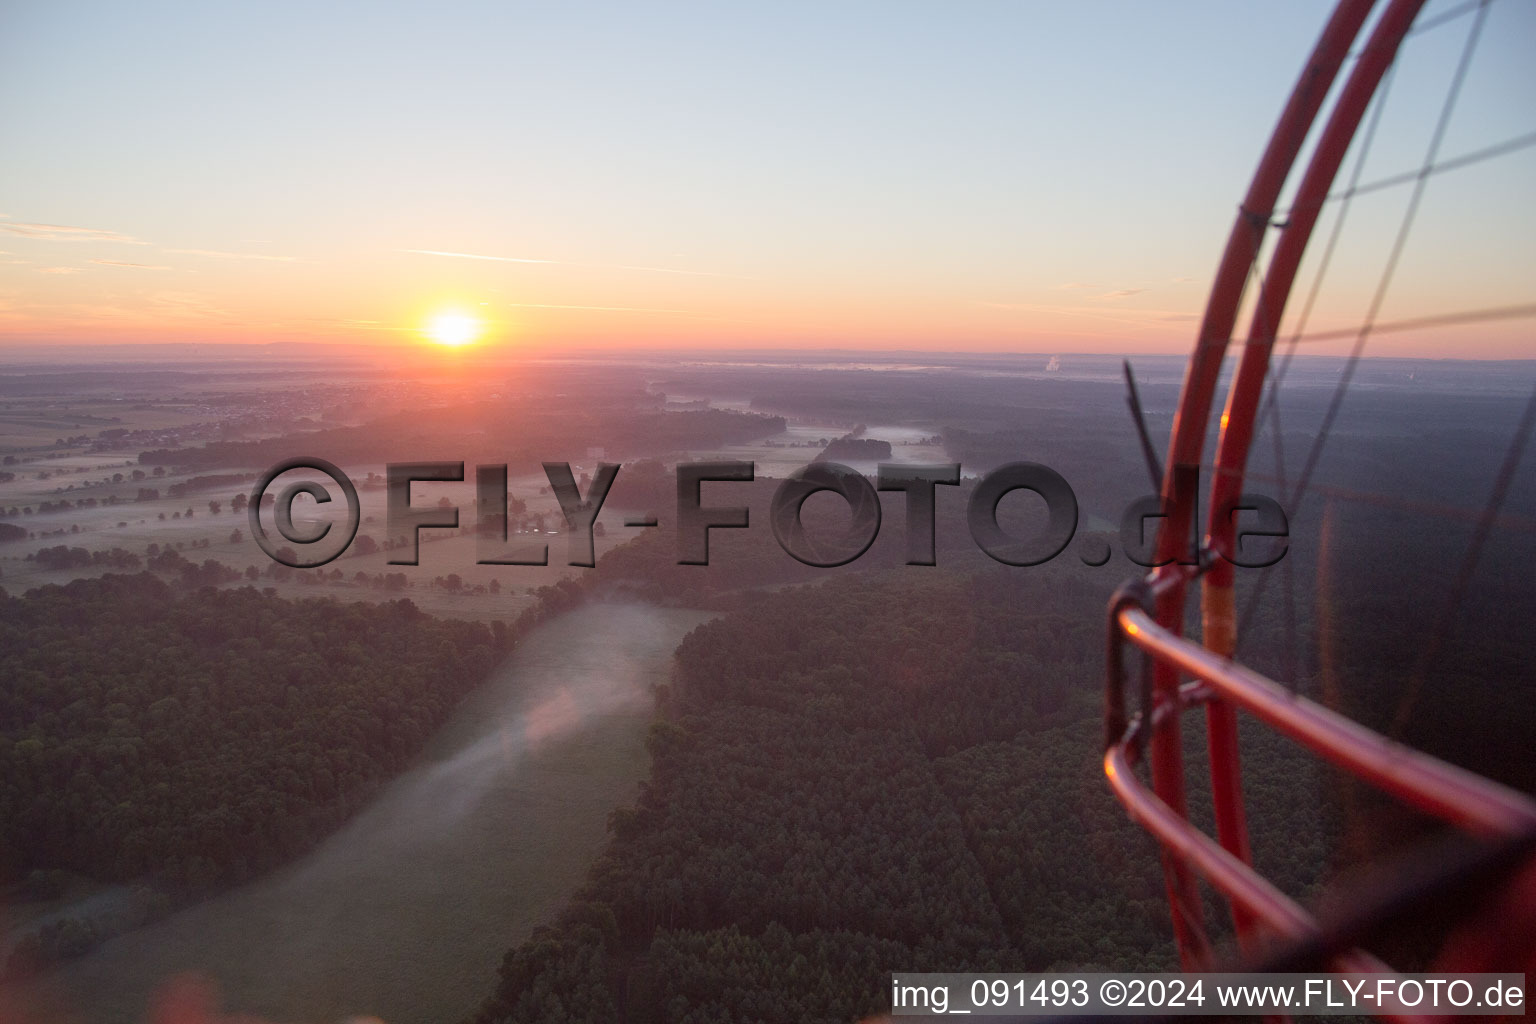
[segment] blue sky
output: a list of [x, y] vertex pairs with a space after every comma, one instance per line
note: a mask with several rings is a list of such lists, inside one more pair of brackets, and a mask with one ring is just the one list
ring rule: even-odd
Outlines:
[[[1238, 196], [1330, 4], [1286, 3], [403, 4], [11, 3], [0, 15], [0, 133], [9, 141], [0, 177], [0, 338], [69, 340], [395, 338], [439, 306], [470, 308], [507, 337], [599, 343], [692, 343], [1177, 351], [1199, 306]], [[1457, 145], [1474, 147], [1535, 126], [1536, 74], [1525, 57], [1536, 28], [1532, 0], [1498, 0], [1479, 57], [1488, 92], [1458, 123]], [[1412, 130], [1439, 93], [1404, 79], [1404, 129], [1381, 144], [1383, 174], [1423, 159]], [[1499, 165], [1528, 212], [1536, 169], [1528, 152]], [[1512, 230], [1494, 245], [1504, 266], [1536, 268], [1529, 242]], [[75, 233], [7, 232], [6, 223], [83, 229]], [[1459, 29], [1435, 35], [1454, 55]]]

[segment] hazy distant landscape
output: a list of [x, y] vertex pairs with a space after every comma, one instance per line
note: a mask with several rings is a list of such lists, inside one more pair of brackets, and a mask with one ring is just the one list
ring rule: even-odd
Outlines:
[[[4, 1002], [58, 1019], [134, 1020], [165, 979], [190, 969], [216, 980], [229, 1008], [289, 1020], [373, 1014], [389, 1021], [498, 1020], [673, 1019], [672, 1005], [719, 1020], [789, 996], [790, 962], [821, 962], [822, 981], [796, 988], [801, 1019], [843, 1019], [881, 1009], [882, 972], [911, 961], [944, 968], [1166, 967], [1170, 959], [1154, 853], [1105, 792], [1096, 765], [1104, 600], [1137, 567], [1122, 552], [1120, 513], [1149, 490], [1117, 359], [1075, 356], [811, 360], [799, 357], [590, 359], [381, 379], [362, 363], [289, 370], [205, 364], [6, 368], [0, 375], [1, 522], [13, 528], [0, 546], [9, 700], [0, 706], [0, 759], [13, 811], [0, 827], [6, 917]], [[1394, 718], [1393, 677], [1414, 667], [1399, 642], [1439, 609], [1394, 598], [1449, 577], [1536, 373], [1532, 363], [1365, 362], [1272, 578], [1244, 575], [1239, 592], [1268, 591], [1243, 639], [1248, 660], [1382, 728]], [[1511, 567], [1536, 565], [1536, 474], [1522, 468], [1448, 648], [1408, 720], [1408, 739], [1527, 790], [1530, 674], [1518, 623], [1533, 610]], [[777, 483], [844, 439], [889, 443], [886, 463], [961, 463], [963, 484], [937, 490], [937, 567], [905, 566], [901, 494], [886, 494], [879, 538], [862, 558], [839, 569], [811, 569], [783, 553], [767, 524]], [[317, 624], [331, 615], [402, 615], [400, 638], [438, 630], [432, 617], [478, 623], [484, 651], [433, 687], [368, 699], [334, 681], [372, 670], [344, 645], [303, 655], [283, 688], [206, 690], [193, 674], [154, 679], [157, 657], [217, 666], [241, 630], [221, 614]], [[1246, 762], [1259, 863], [1299, 897], [1417, 830], [1268, 736], [1251, 734]], [[281, 568], [257, 548], [235, 503], [271, 463], [296, 453], [335, 460], [361, 487], [362, 529], [377, 549], [310, 570]], [[416, 503], [460, 506], [461, 529], [423, 532], [419, 566], [389, 566], [382, 479], [386, 462], [434, 459], [508, 464], [511, 532], [549, 547], [549, 566], [478, 566], [474, 483], [418, 485]], [[963, 516], [976, 477], [1020, 458], [1046, 463], [1069, 480], [1081, 506], [1077, 541], [1047, 566], [1002, 567], [977, 549]], [[676, 565], [674, 468], [695, 459], [755, 461], [754, 483], [707, 484], [705, 504], [749, 504], [750, 529], [712, 531], [710, 566]], [[591, 570], [566, 566], [566, 525], [539, 464], [620, 462]], [[265, 787], [243, 798], [245, 850], [218, 809], [181, 796], [170, 701], [210, 703], [210, 749], [245, 752], [206, 761], [198, 786]], [[1279, 408], [1292, 472], [1329, 399], [1339, 363], [1307, 358], [1294, 365]], [[129, 592], [154, 617], [115, 613], [94, 623], [106, 646], [98, 666], [49, 643], [49, 620]], [[1150, 357], [1133, 361], [1152, 437], [1166, 437], [1183, 363]], [[842, 503], [822, 495], [806, 503], [806, 528], [835, 534], [848, 520]], [[321, 741], [276, 726], [299, 705], [342, 727]], [[1021, 534], [1039, 526], [1040, 510], [1022, 494], [1003, 502], [1001, 522]], [[1255, 447], [1254, 489], [1277, 488], [1269, 434]], [[218, 736], [245, 723], [262, 731], [269, 754]], [[111, 850], [131, 826], [139, 861]], [[1086, 565], [1093, 542], [1114, 550], [1109, 565]], [[654, 530], [622, 525], [644, 511], [659, 515]], [[82, 757], [104, 766], [93, 780], [72, 771]], [[340, 602], [320, 619], [300, 602]], [[99, 813], [119, 816], [98, 842]]]

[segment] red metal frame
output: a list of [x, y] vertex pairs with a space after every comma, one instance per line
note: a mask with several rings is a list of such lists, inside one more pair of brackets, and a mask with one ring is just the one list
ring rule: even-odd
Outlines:
[[[1325, 200], [1366, 109], [1425, 0], [1393, 0], [1380, 18], [1331, 112], [1297, 192], [1286, 228], [1282, 231], [1254, 310], [1252, 327], [1223, 413], [1208, 515], [1207, 550], [1213, 555], [1202, 583], [1203, 634], [1206, 645], [1227, 658], [1235, 653], [1236, 636], [1233, 551], [1236, 518], [1230, 513], [1239, 499], [1259, 402], [1273, 347], [1300, 261]], [[1207, 732], [1217, 830], [1224, 847], [1246, 862], [1251, 860], [1241, 787], [1236, 715], [1228, 702], [1217, 700], [1207, 706]], [[1253, 921], [1234, 907], [1236, 928], [1241, 941], [1253, 940]]]
[[[1252, 870], [1240, 781], [1236, 712], [1239, 707], [1330, 760], [1426, 813], [1484, 836], [1517, 836], [1536, 828], [1536, 801], [1415, 751], [1408, 750], [1231, 662], [1236, 638], [1233, 593], [1234, 520], [1229, 511], [1240, 495], [1259, 402], [1279, 326], [1305, 247], [1359, 123], [1425, 0], [1389, 0], [1322, 129], [1271, 261], [1221, 422], [1205, 537], [1199, 557], [1187, 557], [1199, 493], [1198, 471], [1216, 384], [1250, 270], [1264, 240], [1281, 187], [1375, 0], [1340, 0], [1290, 98], [1233, 225], [1211, 292], [1175, 417], [1162, 494], [1164, 514], [1155, 568], [1137, 596], [1119, 595], [1111, 608], [1109, 741], [1104, 763], [1111, 786], [1133, 817], [1160, 841], [1180, 960], [1187, 970], [1208, 967], [1211, 955], [1194, 878], [1199, 873], [1230, 901], [1240, 944], [1250, 951], [1262, 936], [1297, 939], [1316, 934], [1314, 919]], [[1188, 823], [1178, 715], [1195, 704], [1205, 704], [1217, 840]], [[1126, 640], [1152, 657], [1149, 703], [1128, 727], [1121, 702], [1122, 643]], [[1203, 646], [1182, 637], [1186, 586], [1196, 576], [1202, 580]], [[1387, 969], [1358, 950], [1335, 960], [1334, 968], [1355, 972]], [[1132, 770], [1144, 746], [1149, 749], [1153, 789], [1147, 790]], [[1185, 675], [1201, 683], [1181, 686]]]
[[[1291, 95], [1261, 159], [1228, 238], [1189, 365], [1173, 427], [1162, 494], [1165, 515], [1156, 550], [1156, 562], [1168, 568], [1186, 558], [1198, 493], [1198, 472], [1213, 395], [1250, 268], [1259, 251], [1281, 189], [1330, 88], [1375, 0], [1340, 0]], [[1165, 877], [1181, 959], [1186, 969], [1203, 965], [1210, 958], [1198, 893], [1186, 862], [1164, 856]], [[1187, 817], [1180, 733], [1176, 716], [1151, 736], [1152, 777], [1156, 794], [1180, 818]], [[1185, 575], [1181, 568], [1153, 573], [1169, 584], [1157, 594], [1157, 621], [1176, 633], [1182, 629]], [[1248, 860], [1246, 829], [1242, 824], [1240, 795], [1235, 792], [1219, 800], [1218, 828], [1224, 846], [1242, 861]], [[1176, 670], [1160, 665], [1154, 669], [1154, 689], [1161, 699], [1172, 700], [1180, 682]], [[1231, 735], [1222, 711], [1212, 720], [1213, 736]], [[1235, 767], [1230, 778], [1217, 783], [1218, 791], [1231, 789], [1236, 779]], [[1239, 911], [1239, 928], [1246, 934], [1251, 923]]]

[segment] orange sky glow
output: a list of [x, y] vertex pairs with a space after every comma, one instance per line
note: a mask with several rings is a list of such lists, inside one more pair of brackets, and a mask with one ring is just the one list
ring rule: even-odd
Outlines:
[[[159, 4], [142, 16], [41, 5], [0, 14], [0, 126], [11, 154], [0, 168], [0, 348], [127, 343], [317, 343], [444, 348], [442, 317], [475, 323], [468, 346], [488, 350], [769, 348], [1005, 352], [1180, 353], [1188, 350], [1238, 198], [1328, 4], [1306, 0], [1285, 15], [1201, 2], [1164, 10], [1090, 3], [1059, 10], [860, 7], [804, 25], [809, 9], [675, 10], [653, 17], [485, 9], [475, 39], [416, 6], [386, 4], [368, 25], [303, 7], [304, 35], [287, 30], [302, 8], [282, 3], [244, 23], [199, 5]], [[1381, 311], [1369, 355], [1500, 358], [1536, 356], [1530, 314], [1450, 327], [1397, 331], [1392, 325], [1469, 310], [1530, 307], [1536, 299], [1536, 146], [1434, 179]], [[1532, 5], [1498, 5], [1442, 152], [1451, 157], [1528, 133], [1536, 76], [1520, 42], [1536, 31]], [[1335, 335], [1304, 350], [1337, 355], [1366, 313], [1408, 196], [1399, 188], [1357, 199], [1305, 329]], [[1361, 181], [1416, 167], [1445, 64], [1409, 42]], [[1286, 324], [1292, 327], [1330, 224], [1322, 223]], [[1213, 45], [1248, 33], [1263, 19], [1265, 48]]]

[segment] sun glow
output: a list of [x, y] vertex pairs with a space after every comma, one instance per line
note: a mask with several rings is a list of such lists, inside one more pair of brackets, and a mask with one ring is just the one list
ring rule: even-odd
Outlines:
[[460, 347], [474, 342], [481, 334], [483, 325], [478, 319], [458, 312], [446, 311], [437, 314], [430, 319], [425, 328], [426, 335], [433, 343], [449, 347]]

